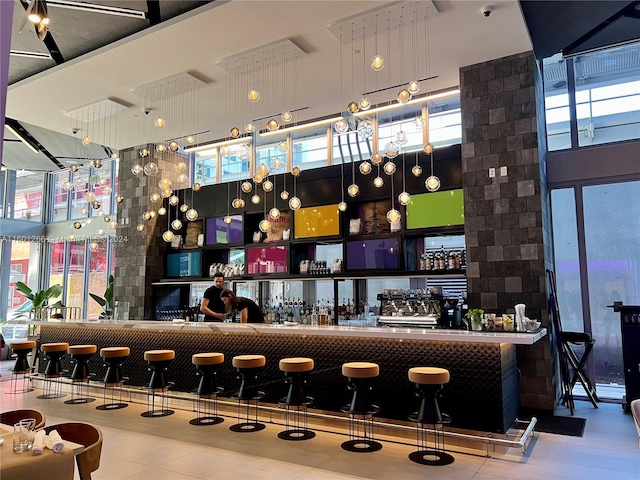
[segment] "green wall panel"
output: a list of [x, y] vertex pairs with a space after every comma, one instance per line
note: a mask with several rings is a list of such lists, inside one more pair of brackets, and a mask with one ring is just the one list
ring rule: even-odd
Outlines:
[[449, 226], [454, 225], [464, 225], [464, 219], [463, 192], [461, 188], [456, 190], [444, 191], [412, 195], [410, 203], [406, 206], [406, 215], [407, 229], [412, 229]]

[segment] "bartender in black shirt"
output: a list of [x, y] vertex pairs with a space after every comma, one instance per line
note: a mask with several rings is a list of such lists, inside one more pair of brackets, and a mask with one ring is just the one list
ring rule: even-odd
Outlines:
[[221, 297], [226, 307], [233, 312], [240, 312], [240, 319], [241, 323], [265, 323], [264, 316], [259, 306], [253, 301], [247, 298], [235, 295], [233, 291], [226, 289], [221, 292]]
[[205, 321], [209, 321], [220, 322], [225, 320], [225, 305], [220, 296], [223, 290], [224, 274], [219, 272], [214, 275], [214, 285], [208, 288], [204, 293], [201, 303], [200, 311], [205, 314]]

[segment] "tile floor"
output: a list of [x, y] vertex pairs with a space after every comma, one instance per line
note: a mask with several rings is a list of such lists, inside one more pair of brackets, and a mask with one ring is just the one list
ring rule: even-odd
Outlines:
[[[234, 419], [228, 418], [221, 425], [201, 427], [190, 426], [187, 421], [195, 416], [191, 411], [177, 410], [173, 416], [149, 419], [139, 415], [147, 406], [135, 403], [122, 410], [106, 412], [94, 409], [100, 401], [81, 405], [66, 405], [64, 399], [36, 400], [39, 390], [23, 395], [4, 394], [10, 382], [0, 382], [2, 411], [30, 407], [45, 411], [48, 425], [67, 421], [85, 421], [100, 426], [105, 434], [100, 469], [93, 473], [93, 480], [111, 480], [280, 479], [314, 480], [319, 479], [444, 479], [477, 480], [521, 479], [638, 480], [640, 476], [640, 452], [632, 416], [623, 412], [619, 404], [602, 404], [596, 410], [587, 402], [577, 402], [576, 416], [587, 418], [585, 434], [582, 438], [536, 433], [526, 452], [513, 448], [505, 453], [493, 453], [491, 457], [454, 452], [455, 462], [449, 466], [435, 467], [418, 465], [408, 460], [407, 455], [414, 449], [408, 445], [385, 442], [382, 451], [368, 454], [346, 452], [339, 447], [344, 437], [334, 434], [319, 432], [316, 438], [303, 442], [285, 442], [276, 437], [282, 426], [270, 424], [262, 432], [237, 434], [228, 430]], [[3, 448], [0, 456], [11, 452]], [[3, 376], [11, 374], [2, 368]]]

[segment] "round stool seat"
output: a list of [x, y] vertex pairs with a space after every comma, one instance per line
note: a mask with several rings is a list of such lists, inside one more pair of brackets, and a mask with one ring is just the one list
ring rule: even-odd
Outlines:
[[100, 350], [100, 356], [104, 358], [111, 358], [126, 357], [130, 355], [130, 347], [107, 347]]
[[156, 361], [162, 361], [173, 360], [175, 357], [175, 351], [171, 350], [152, 350], [144, 352], [144, 360], [151, 362]]
[[350, 362], [342, 365], [342, 375], [347, 377], [356, 378], [371, 378], [379, 376], [379, 365], [375, 363], [363, 362]]
[[210, 352], [212, 353], [204, 353], [194, 354], [192, 357], [192, 363], [195, 365], [213, 365], [220, 364], [224, 362], [224, 354], [220, 353], [216, 353]]
[[97, 352], [97, 345], [74, 345], [68, 347], [68, 353], [72, 355], [84, 355], [93, 354]]
[[41, 350], [44, 352], [65, 352], [69, 349], [69, 344], [67, 343], [47, 343], [41, 345]]
[[448, 383], [450, 379], [450, 375], [448, 370], [442, 368], [432, 367], [415, 367], [409, 369], [408, 374], [409, 380], [414, 383], [428, 385], [440, 385]]
[[284, 372], [289, 372], [293, 373], [298, 372], [307, 372], [313, 370], [314, 366], [314, 360], [310, 358], [302, 357], [294, 357], [290, 358], [284, 358], [279, 361], [279, 369]]
[[266, 363], [266, 358], [262, 355], [241, 355], [233, 357], [232, 362], [233, 367], [240, 368], [255, 368], [264, 367]]
[[12, 350], [28, 350], [32, 349], [36, 347], [36, 342], [34, 341], [14, 341], [9, 344], [9, 345]]

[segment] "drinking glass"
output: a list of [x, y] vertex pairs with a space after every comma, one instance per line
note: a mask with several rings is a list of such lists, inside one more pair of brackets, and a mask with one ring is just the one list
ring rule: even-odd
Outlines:
[[28, 451], [32, 449], [34, 440], [35, 434], [36, 419], [30, 418], [22, 419], [20, 422], [26, 430], [27, 441], [26, 450]]
[[17, 422], [19, 423], [14, 424], [13, 437], [13, 453], [22, 453], [26, 451], [27, 445], [27, 432], [26, 428], [21, 422]]

